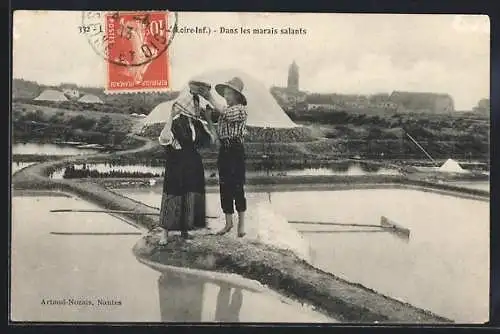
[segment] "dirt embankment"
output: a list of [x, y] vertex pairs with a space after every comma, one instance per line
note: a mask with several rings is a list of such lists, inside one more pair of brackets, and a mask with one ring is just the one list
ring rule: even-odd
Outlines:
[[288, 297], [314, 306], [317, 310], [345, 322], [352, 322], [428, 323], [452, 323], [449, 319], [441, 317], [403, 302], [382, 295], [361, 285], [348, 282], [312, 266], [288, 251], [257, 243], [225, 236], [222, 237], [204, 234], [197, 237], [189, 243], [182, 242], [178, 237], [174, 236], [165, 248], [157, 249], [154, 235], [143, 237], [135, 246], [133, 251], [140, 259], [174, 266], [237, 274], [255, 280]]
[[[111, 156], [118, 156], [151, 149], [155, 143], [137, 136], [133, 136], [138, 140], [142, 141], [145, 144], [139, 148], [111, 154], [96, 154], [83, 156], [67, 157], [62, 157], [56, 160], [50, 161], [28, 166], [18, 171], [13, 175], [12, 182], [14, 190], [58, 190], [65, 191], [76, 194], [82, 198], [102, 207], [106, 209], [115, 210], [122, 210], [142, 212], [158, 212], [155, 208], [146, 205], [142, 203], [116, 193], [97, 184], [86, 180], [76, 180], [50, 179], [47, 175], [56, 170], [77, 163], [86, 163], [103, 161]], [[140, 224], [149, 228], [153, 227], [158, 223], [154, 216], [139, 215], [131, 213], [123, 215], [136, 221]]]

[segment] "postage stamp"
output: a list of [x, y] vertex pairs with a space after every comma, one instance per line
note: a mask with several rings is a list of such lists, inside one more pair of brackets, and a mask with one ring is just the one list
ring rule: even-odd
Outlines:
[[169, 11], [134, 12], [86, 12], [83, 17], [84, 23], [83, 27], [95, 33], [89, 35], [89, 41], [95, 51], [102, 55], [106, 61], [106, 73], [105, 92], [109, 94], [118, 93], [127, 93], [157, 91], [164, 91], [170, 89], [170, 70], [169, 56], [167, 50], [176, 32], [169, 28]]

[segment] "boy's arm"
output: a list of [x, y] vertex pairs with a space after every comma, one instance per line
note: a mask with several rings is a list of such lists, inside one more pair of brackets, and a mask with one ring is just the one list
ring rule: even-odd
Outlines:
[[245, 106], [239, 105], [238, 105], [227, 108], [223, 115], [224, 119], [228, 122], [246, 121], [247, 117], [247, 111]]
[[216, 112], [220, 114], [224, 112], [224, 105], [220, 104], [213, 96], [211, 92], [210, 91], [206, 94], [208, 95], [205, 97], [208, 102], [210, 102]]
[[211, 103], [214, 108], [214, 110], [218, 116], [222, 116], [225, 120], [229, 122], [238, 121], [242, 121], [246, 120], [247, 116], [247, 111], [246, 106], [240, 105], [235, 106], [226, 108], [225, 106], [221, 104], [215, 99], [209, 90], [204, 97], [207, 101]]

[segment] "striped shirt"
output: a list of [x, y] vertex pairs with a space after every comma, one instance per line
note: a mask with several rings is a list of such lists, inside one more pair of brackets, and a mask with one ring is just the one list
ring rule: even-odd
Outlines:
[[247, 111], [247, 107], [241, 104], [227, 107], [221, 112], [218, 118], [217, 123], [217, 132], [220, 139], [238, 139], [242, 140], [246, 134], [246, 124], [248, 115]]

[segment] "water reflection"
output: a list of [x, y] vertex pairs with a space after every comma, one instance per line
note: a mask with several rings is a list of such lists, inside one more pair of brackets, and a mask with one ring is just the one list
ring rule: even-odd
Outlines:
[[220, 322], [239, 322], [239, 315], [243, 301], [243, 296], [241, 288], [236, 287], [233, 290], [229, 284], [220, 284], [219, 287], [219, 292], [217, 298], [217, 302], [215, 316], [215, 321]]
[[99, 150], [86, 148], [78, 148], [72, 145], [68, 145], [45, 143], [13, 143], [12, 146], [12, 154], [17, 155], [74, 155], [87, 154], [99, 152]]
[[233, 278], [219, 279], [193, 274], [180, 273], [169, 269], [164, 270], [158, 280], [160, 313], [162, 322], [222, 322], [226, 323], [245, 322], [337, 322], [337, 320], [316, 312], [298, 303], [284, 300], [272, 293], [254, 288], [250, 285], [233, 282]]
[[136, 178], [149, 177], [147, 178], [156, 177], [160, 177], [164, 175], [164, 167], [157, 167], [142, 165], [128, 165], [118, 166], [111, 164], [101, 163], [99, 164], [81, 164], [71, 165], [67, 167], [60, 174], [60, 171], [55, 171], [52, 176], [54, 178], [59, 178], [61, 177], [66, 179], [77, 178], [85, 178], [89, 177], [96, 178], [108, 178], [119, 177]]
[[194, 278], [191, 276], [172, 273], [167, 274], [163, 274], [158, 278], [158, 283], [161, 321], [166, 322], [178, 321], [185, 322], [202, 322], [203, 301], [204, 289], [205, 284], [202, 280]]
[[[164, 167], [153, 164], [128, 164], [106, 163], [98, 163], [96, 164], [77, 164], [69, 166], [62, 170], [57, 170], [52, 173], [51, 178], [85, 178], [89, 177], [96, 178], [143, 178], [164, 177]], [[271, 169], [249, 169], [246, 173], [250, 176], [303, 176], [344, 175], [348, 176], [373, 174], [382, 175], [396, 175], [400, 173], [396, 170], [384, 168], [376, 165], [365, 163], [357, 163], [347, 162], [330, 164], [326, 167], [312, 168], [284, 169], [279, 170]], [[217, 177], [217, 172], [212, 169], [205, 169], [205, 176], [209, 178]]]
[[377, 165], [355, 163], [351, 163], [346, 166], [344, 165], [339, 165], [331, 166], [327, 168], [313, 168], [297, 170], [285, 171], [283, 175], [297, 176], [314, 175], [344, 175], [348, 176], [369, 175], [398, 175], [400, 171], [393, 169], [383, 168]]
[[[203, 310], [205, 291], [207, 280], [201, 277], [169, 271], [162, 273], [158, 280], [160, 304], [161, 321], [166, 322], [203, 322]], [[209, 281], [218, 287], [215, 312], [213, 318], [208, 321], [223, 322], [238, 322], [241, 309], [243, 302], [243, 293], [241, 287], [221, 281]]]

